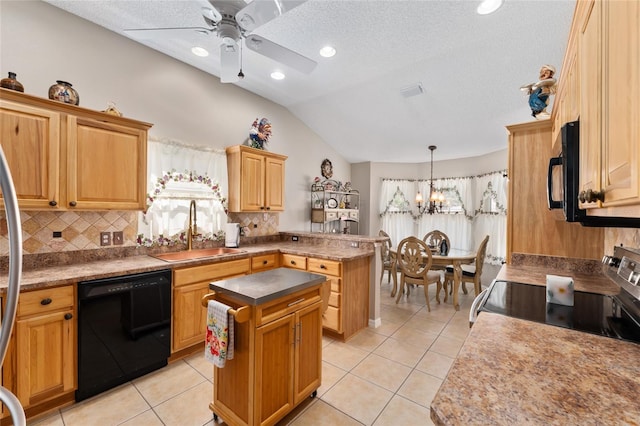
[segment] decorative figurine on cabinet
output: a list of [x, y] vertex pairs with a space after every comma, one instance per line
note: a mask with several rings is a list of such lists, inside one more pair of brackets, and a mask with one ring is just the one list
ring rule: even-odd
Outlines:
[[556, 70], [554, 66], [550, 65], [543, 65], [540, 70], [538, 82], [521, 86], [521, 90], [526, 92], [529, 97], [529, 105], [532, 111], [532, 116], [537, 119], [548, 118], [549, 114], [546, 110], [547, 105], [548, 107], [549, 96], [556, 94], [556, 80], [554, 77]]
[[266, 150], [266, 146], [272, 133], [272, 127], [271, 123], [267, 118], [263, 118], [259, 120], [256, 118], [253, 123], [250, 132], [249, 139], [251, 147], [263, 150]]

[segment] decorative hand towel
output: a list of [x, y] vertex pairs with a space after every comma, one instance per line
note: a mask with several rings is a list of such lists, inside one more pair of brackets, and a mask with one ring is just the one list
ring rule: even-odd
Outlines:
[[229, 312], [230, 307], [213, 299], [208, 302], [207, 317], [207, 324], [205, 354], [205, 358], [220, 368], [224, 367], [226, 360], [233, 360], [233, 351], [234, 343], [233, 339], [234, 333], [234, 318]]
[[567, 277], [552, 275], [546, 275], [546, 286], [547, 290], [546, 295], [546, 302], [568, 306], [574, 306], [574, 283], [572, 277]]

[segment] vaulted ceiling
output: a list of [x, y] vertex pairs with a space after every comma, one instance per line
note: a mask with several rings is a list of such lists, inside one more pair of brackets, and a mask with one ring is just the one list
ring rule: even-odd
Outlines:
[[[299, 71], [245, 47], [242, 51], [242, 69], [245, 77], [234, 84], [284, 106], [351, 162], [428, 162], [428, 145], [438, 145], [435, 161], [481, 155], [507, 148], [505, 125], [532, 120], [531, 111], [520, 86], [537, 81], [540, 67], [544, 64], [555, 65], [559, 77], [576, 0], [533, 1], [529, 0], [505, 0], [502, 7], [491, 15], [478, 15], [476, 11], [479, 0], [310, 0], [294, 2], [296, 7], [246, 33], [261, 36], [318, 63], [310, 73]], [[68, 0], [45, 0], [49, 3], [209, 73], [215, 78], [220, 77], [220, 39], [216, 33], [191, 30], [152, 32], [145, 35], [125, 29], [209, 27], [203, 18], [203, 9], [223, 9], [224, 0], [161, 1], [129, 0], [125, 1], [107, 0], [84, 1]], [[318, 50], [328, 43], [338, 51], [332, 59], [320, 56]], [[203, 47], [211, 53], [206, 57], [195, 56], [190, 49], [195, 46]], [[287, 75], [282, 81], [271, 80], [270, 73], [277, 69]]]

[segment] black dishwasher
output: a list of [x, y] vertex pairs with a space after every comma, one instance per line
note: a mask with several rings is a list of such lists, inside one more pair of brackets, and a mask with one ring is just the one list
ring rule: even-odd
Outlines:
[[167, 365], [167, 360], [170, 355], [171, 291], [171, 270], [158, 271], [83, 282], [78, 282], [78, 387], [75, 394], [76, 401], [80, 401]]

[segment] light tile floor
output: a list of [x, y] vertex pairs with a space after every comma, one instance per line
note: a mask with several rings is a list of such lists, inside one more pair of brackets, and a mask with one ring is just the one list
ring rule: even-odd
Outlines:
[[[460, 310], [455, 312], [450, 301], [438, 305], [435, 300], [435, 286], [429, 286], [431, 312], [427, 311], [424, 293], [421, 287], [415, 288], [397, 304], [389, 295], [391, 287], [384, 276], [381, 288], [381, 327], [364, 329], [346, 343], [323, 337], [323, 379], [316, 398], [310, 398], [279, 423], [283, 425], [299, 426], [314, 425], [404, 425], [430, 425], [429, 406], [469, 332], [468, 313], [473, 297], [472, 285], [468, 295], [460, 294]], [[137, 426], [214, 426], [212, 415], [208, 407], [212, 392], [212, 367], [200, 353], [171, 364], [164, 368], [87, 400], [62, 409], [44, 417], [28, 422], [29, 425], [48, 426], [126, 425]], [[500, 269], [486, 265], [483, 274], [483, 285], [488, 285]]]

